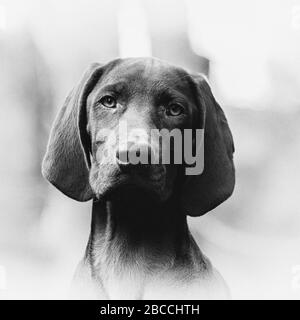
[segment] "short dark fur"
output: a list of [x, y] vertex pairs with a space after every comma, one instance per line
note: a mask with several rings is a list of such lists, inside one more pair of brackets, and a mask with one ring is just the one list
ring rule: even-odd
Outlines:
[[[235, 182], [233, 159], [234, 146], [232, 136], [225, 115], [216, 101], [206, 80], [200, 74], [194, 75], [182, 69], [156, 59], [145, 58], [116, 59], [106, 65], [94, 64], [87, 71], [78, 85], [74, 88], [57, 116], [52, 129], [46, 154], [43, 163], [42, 170], [44, 177], [66, 195], [78, 201], [87, 201], [93, 198], [92, 228], [84, 262], [89, 281], [96, 283], [101, 297], [111, 298], [115, 296], [109, 290], [107, 271], [110, 265], [116, 275], [122, 274], [122, 269], [131, 268], [133, 261], [139, 261], [134, 266], [148, 272], [152, 277], [166, 269], [168, 274], [179, 281], [190, 281], [211, 272], [211, 267], [208, 261], [203, 255], [190, 234], [185, 215], [200, 216], [213, 209], [227, 199], [232, 193]], [[205, 130], [204, 172], [197, 176], [184, 176], [184, 166], [172, 165], [152, 165], [146, 168], [132, 167], [129, 172], [119, 167], [101, 164], [101, 155], [105, 150], [107, 142], [105, 137], [98, 138], [97, 133], [103, 127], [116, 131], [119, 120], [126, 120], [132, 128], [140, 126], [146, 129], [201, 128]], [[177, 120], [163, 118], [160, 106], [172, 98], [185, 102], [186, 114]], [[123, 107], [113, 113], [98, 106], [99, 99], [108, 90], [114, 90]], [[141, 285], [140, 289], [136, 291], [134, 298], [143, 298], [145, 286]]]

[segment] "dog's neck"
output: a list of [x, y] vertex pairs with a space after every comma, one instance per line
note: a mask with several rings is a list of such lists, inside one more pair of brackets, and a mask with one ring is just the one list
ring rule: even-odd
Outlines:
[[188, 228], [186, 216], [181, 210], [178, 196], [174, 195], [169, 200], [164, 203], [158, 203], [149, 199], [141, 194], [135, 195], [134, 199], [126, 193], [109, 200], [94, 202], [93, 207], [91, 232], [88, 246], [86, 252], [86, 256], [95, 271], [105, 268], [109, 265], [120, 272], [128, 266], [130, 269], [135, 264], [153, 271], [164, 268], [173, 268], [190, 266], [194, 265], [191, 256], [195, 257], [195, 253], [200, 257], [201, 253], [190, 233]]
[[200, 275], [204, 275], [209, 268], [209, 263], [201, 252], [189, 231], [186, 216], [180, 209], [179, 198], [175, 193], [166, 203], [159, 203], [149, 200], [149, 196], [129, 192], [105, 201], [94, 201], [93, 205], [91, 233], [86, 251], [85, 261], [89, 267], [89, 272], [94, 283], [101, 286], [105, 294], [104, 298], [129, 298], [140, 299], [147, 284], [168, 287], [169, 284], [172, 288], [174, 283], [192, 281]]

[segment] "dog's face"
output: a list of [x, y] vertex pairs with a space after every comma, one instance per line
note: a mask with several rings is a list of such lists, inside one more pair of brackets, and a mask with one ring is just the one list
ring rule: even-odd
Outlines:
[[[217, 206], [230, 196], [234, 188], [233, 142], [230, 130], [223, 112], [215, 100], [207, 82], [201, 75], [193, 75], [184, 70], [157, 59], [145, 58], [117, 59], [105, 65], [93, 64], [70, 94], [55, 120], [50, 137], [47, 151], [43, 163], [43, 175], [56, 187], [71, 198], [81, 201], [86, 201], [92, 198], [107, 199], [122, 191], [131, 188], [145, 192], [152, 199], [165, 202], [176, 189], [183, 211], [192, 216], [201, 215]], [[178, 164], [172, 157], [176, 145], [172, 144], [168, 148], [164, 148], [164, 142], [160, 139], [151, 139], [154, 132], [165, 130], [171, 132], [176, 129], [182, 133], [186, 130], [204, 129], [204, 171], [194, 176], [184, 176], [185, 163]], [[193, 134], [190, 138], [193, 150], [199, 148]], [[165, 164], [162, 160], [166, 151], [170, 153], [170, 161]], [[187, 143], [184, 136], [181, 144]]]
[[[172, 193], [175, 181], [178, 177], [180, 169], [178, 165], [162, 163], [162, 150], [171, 153], [173, 149], [162, 148], [161, 143], [151, 141], [151, 134], [157, 130], [166, 129], [169, 133], [174, 129], [180, 129], [183, 134], [183, 129], [193, 128], [193, 119], [196, 118], [197, 108], [194, 94], [192, 90], [190, 76], [183, 70], [154, 59], [135, 59], [122, 61], [110, 68], [99, 80], [87, 98], [87, 127], [91, 142], [91, 155], [90, 184], [93, 191], [98, 198], [113, 196], [117, 192], [130, 188], [137, 188], [148, 193], [150, 197], [162, 201], [166, 200]], [[132, 164], [129, 158], [131, 154], [144, 156], [148, 163]]]

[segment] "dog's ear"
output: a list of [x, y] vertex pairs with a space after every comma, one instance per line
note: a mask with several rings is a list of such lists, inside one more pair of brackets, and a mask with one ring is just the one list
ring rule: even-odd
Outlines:
[[59, 111], [53, 124], [51, 131], [46, 153], [42, 165], [42, 173], [45, 178], [63, 193], [73, 199], [80, 201], [86, 201], [91, 199], [93, 195], [89, 182], [89, 177], [90, 157], [89, 153], [90, 147], [90, 140], [87, 131], [87, 113], [86, 106], [87, 98], [99, 79], [102, 73], [102, 66], [97, 63], [93, 63], [85, 73], [77, 86], [72, 91], [67, 98], [63, 106]]
[[182, 191], [182, 203], [183, 209], [189, 216], [200, 216], [213, 209], [230, 197], [233, 191], [235, 183], [235, 172], [233, 160], [234, 146], [232, 135], [230, 130], [224, 113], [212, 94], [211, 89], [207, 81], [201, 74], [192, 76], [194, 90], [196, 94], [195, 96], [198, 110], [202, 115], [199, 120], [198, 128], [204, 129], [204, 171], [199, 175], [187, 176]]

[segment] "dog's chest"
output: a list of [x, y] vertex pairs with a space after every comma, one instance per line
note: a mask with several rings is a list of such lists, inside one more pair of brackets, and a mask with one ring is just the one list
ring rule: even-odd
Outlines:
[[111, 275], [107, 277], [103, 282], [105, 291], [110, 299], [118, 299], [116, 300], [123, 299], [142, 299], [146, 279], [145, 275], [139, 272], [131, 272], [126, 274], [118, 275]]
[[160, 299], [187, 299], [221, 299], [228, 298], [227, 288], [222, 285], [224, 284], [219, 282], [212, 276], [211, 278], [199, 277], [192, 280], [178, 280], [178, 278], [168, 271], [153, 275], [144, 272], [135, 270], [129, 273], [108, 278], [103, 283], [109, 299], [141, 299], [145, 300]]
[[145, 299], [145, 295], [152, 295], [153, 290], [155, 296], [155, 291], [160, 290], [160, 288], [168, 288], [172, 282], [169, 278], [167, 281], [167, 271], [158, 272], [154, 272], [142, 267], [138, 266], [132, 266], [129, 268], [124, 268], [121, 273], [120, 270], [116, 270], [112, 269], [108, 270], [106, 269], [105, 273], [101, 275], [103, 286], [109, 299]]
[[95, 278], [91, 273], [91, 268], [84, 264], [79, 267], [75, 280], [73, 296], [81, 298], [110, 299], [144, 299], [142, 300], [161, 299], [224, 299], [229, 298], [229, 294], [227, 286], [221, 276], [214, 270], [205, 275], [201, 274], [190, 279], [183, 277], [178, 277], [178, 273], [174, 274], [169, 270], [165, 270], [157, 272], [150, 272], [145, 269], [133, 268], [123, 269], [123, 273], [111, 268], [104, 268], [100, 271]]

